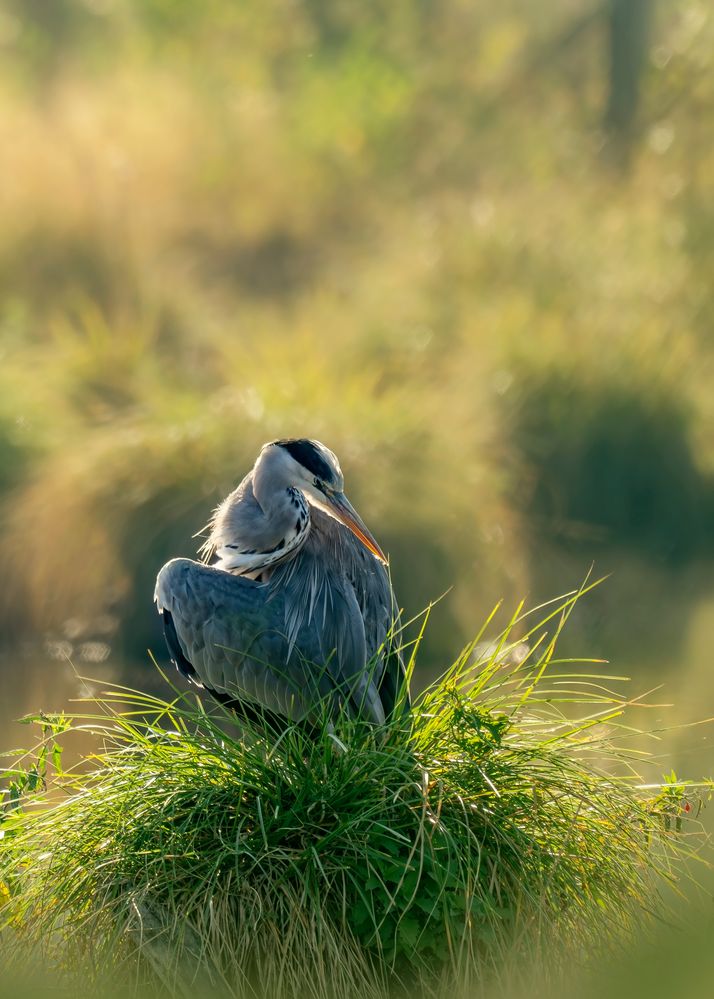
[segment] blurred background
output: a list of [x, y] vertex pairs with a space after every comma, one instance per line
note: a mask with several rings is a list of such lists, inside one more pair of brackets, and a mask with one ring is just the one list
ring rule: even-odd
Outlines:
[[[501, 597], [510, 612], [522, 597], [531, 605], [577, 586], [590, 568], [612, 577], [578, 606], [563, 641], [563, 654], [606, 658], [641, 691], [665, 683], [653, 700], [677, 705], [639, 720], [662, 725], [714, 715], [714, 10], [697, 0], [468, 0], [203, 0], [1, 0], [0, 22], [0, 749], [19, 744], [26, 732], [10, 722], [27, 711], [59, 709], [82, 690], [75, 673], [161, 690], [146, 649], [167, 661], [151, 599], [155, 572], [170, 555], [192, 555], [211, 508], [249, 469], [262, 442], [282, 435], [323, 439], [341, 458], [349, 494], [390, 556], [399, 599], [410, 616], [442, 593], [422, 649], [421, 680], [447, 666]], [[710, 772], [714, 759], [706, 725], [662, 740], [687, 776]]]

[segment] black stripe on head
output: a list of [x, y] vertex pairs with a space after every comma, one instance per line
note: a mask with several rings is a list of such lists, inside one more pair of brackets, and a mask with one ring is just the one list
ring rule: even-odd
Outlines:
[[334, 476], [332, 470], [312, 441], [308, 439], [281, 439], [273, 443], [284, 448], [294, 459], [311, 473], [323, 481], [330, 482]]

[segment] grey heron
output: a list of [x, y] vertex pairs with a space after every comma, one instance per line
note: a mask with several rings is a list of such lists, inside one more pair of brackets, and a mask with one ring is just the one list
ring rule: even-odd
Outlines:
[[325, 703], [331, 719], [339, 713], [380, 726], [393, 714], [398, 704], [408, 708], [408, 693], [396, 629], [398, 614], [383, 551], [344, 494], [344, 478], [336, 455], [317, 440], [283, 439], [264, 444], [251, 471], [212, 514], [201, 562], [179, 557], [168, 562], [158, 573], [155, 594], [171, 659], [184, 675], [248, 721], [262, 719], [278, 731], [291, 723], [314, 726]]

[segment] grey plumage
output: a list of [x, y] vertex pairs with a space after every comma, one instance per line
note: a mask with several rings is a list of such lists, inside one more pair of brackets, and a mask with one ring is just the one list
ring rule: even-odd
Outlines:
[[264, 447], [252, 471], [214, 513], [203, 553], [206, 558], [217, 557], [215, 566], [174, 558], [159, 571], [155, 595], [173, 660], [184, 673], [224, 702], [229, 701], [246, 716], [265, 711], [271, 719], [313, 722], [319, 702], [326, 702], [333, 715], [341, 710], [379, 726], [394, 709], [405, 681], [395, 628], [399, 616], [381, 550], [342, 493], [343, 479], [336, 457], [318, 442], [303, 440], [276, 441]]

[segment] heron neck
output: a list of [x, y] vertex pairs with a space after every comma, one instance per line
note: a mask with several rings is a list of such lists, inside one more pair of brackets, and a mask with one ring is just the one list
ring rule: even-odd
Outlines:
[[266, 449], [260, 455], [254, 467], [252, 477], [252, 489], [254, 497], [268, 519], [279, 518], [284, 513], [288, 497], [288, 490], [291, 484], [281, 472], [282, 470], [276, 464], [270, 449]]
[[293, 557], [304, 544], [311, 529], [311, 521], [308, 504], [302, 492], [293, 486], [280, 490], [273, 496], [267, 510], [263, 507], [262, 525], [253, 525], [256, 529], [240, 537], [234, 535], [215, 546], [219, 567], [254, 578], [262, 577], [265, 582], [265, 572]]

